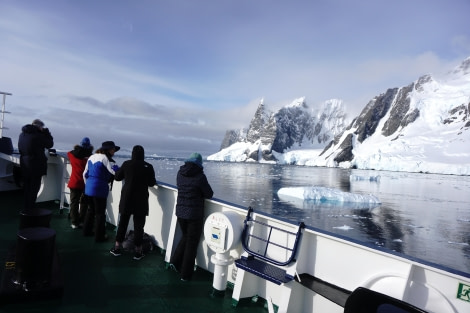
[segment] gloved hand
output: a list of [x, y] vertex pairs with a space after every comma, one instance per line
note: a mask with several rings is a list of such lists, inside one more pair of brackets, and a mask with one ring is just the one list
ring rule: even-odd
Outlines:
[[117, 172], [118, 171], [120, 167], [116, 164], [112, 165], [112, 168], [114, 172]]

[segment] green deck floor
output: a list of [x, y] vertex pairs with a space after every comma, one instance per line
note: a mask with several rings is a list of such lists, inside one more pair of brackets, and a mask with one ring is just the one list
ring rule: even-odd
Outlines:
[[[126, 253], [117, 258], [108, 253], [113, 241], [98, 244], [90, 237], [83, 237], [81, 231], [71, 229], [67, 210], [60, 214], [58, 202], [47, 202], [39, 204], [39, 207], [53, 210], [51, 226], [56, 232], [56, 244], [63, 283], [63, 296], [50, 300], [37, 300], [24, 303], [9, 303], [3, 299], [0, 305], [0, 312], [65, 312], [96, 313], [103, 312], [267, 312], [263, 300], [256, 302], [249, 301], [239, 303], [237, 307], [232, 307], [231, 290], [227, 290], [224, 297], [212, 297], [212, 274], [198, 268], [191, 282], [182, 282], [177, 273], [166, 269], [164, 256], [158, 248], [139, 261], [132, 260], [132, 253]], [[0, 271], [2, 278], [5, 273], [7, 255], [15, 243], [19, 224], [19, 216], [22, 200], [22, 192], [0, 192], [0, 257], [4, 265]], [[114, 239], [114, 230], [108, 229], [108, 236]]]

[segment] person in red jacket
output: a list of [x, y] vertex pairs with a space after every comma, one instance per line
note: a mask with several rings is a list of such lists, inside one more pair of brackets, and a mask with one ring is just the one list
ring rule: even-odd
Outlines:
[[83, 173], [89, 156], [92, 154], [93, 148], [88, 137], [84, 137], [81, 141], [79, 145], [75, 145], [73, 149], [67, 153], [68, 158], [72, 168], [72, 170], [69, 181], [67, 186], [70, 190], [70, 211], [71, 227], [74, 229], [78, 228], [83, 221], [86, 213], [86, 202], [84, 193], [85, 185], [83, 177]]

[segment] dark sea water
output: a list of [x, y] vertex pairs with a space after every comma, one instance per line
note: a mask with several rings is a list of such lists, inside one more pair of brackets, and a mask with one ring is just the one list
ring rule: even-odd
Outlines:
[[[465, 272], [470, 272], [470, 177], [446, 175], [360, 170], [283, 165], [245, 163], [211, 162], [205, 161], [204, 170], [213, 189], [215, 198], [259, 210], [294, 221], [304, 221], [307, 225], [388, 249]], [[326, 187], [356, 194], [373, 195], [379, 198], [381, 204], [376, 207], [372, 207], [366, 204], [347, 204], [335, 202], [317, 202], [284, 197], [280, 198], [277, 193], [280, 188], [287, 187], [312, 187], [311, 186]], [[157, 180], [174, 185], [176, 184], [176, 174], [183, 161], [175, 159], [149, 159], [155, 168]], [[120, 165], [124, 159], [116, 159]]]

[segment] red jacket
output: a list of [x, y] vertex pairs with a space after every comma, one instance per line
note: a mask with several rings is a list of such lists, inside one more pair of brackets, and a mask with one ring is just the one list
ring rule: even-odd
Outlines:
[[80, 189], [85, 190], [85, 182], [84, 184], [83, 174], [88, 158], [91, 154], [92, 150], [86, 151], [82, 151], [85, 149], [79, 146], [75, 146], [74, 150], [67, 153], [68, 158], [72, 168], [72, 170], [68, 184], [68, 188], [73, 189]]

